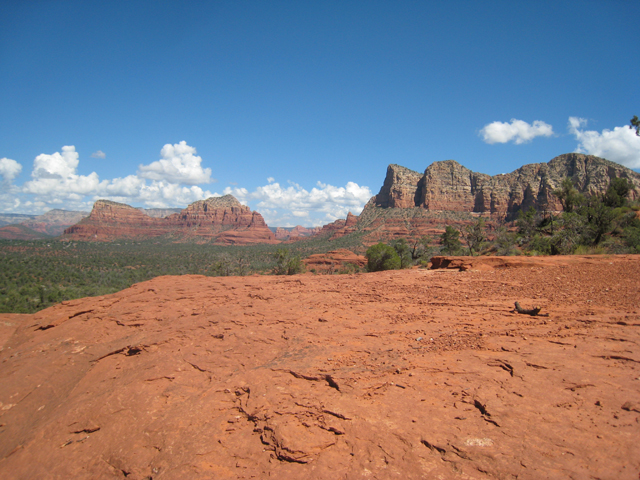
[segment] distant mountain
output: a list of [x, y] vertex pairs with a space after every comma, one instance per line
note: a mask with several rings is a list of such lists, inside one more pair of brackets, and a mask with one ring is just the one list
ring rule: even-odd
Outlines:
[[25, 226], [31, 229], [45, 234], [51, 236], [58, 236], [62, 234], [66, 228], [78, 222], [89, 215], [89, 212], [83, 211], [70, 211], [55, 209], [44, 214], [21, 223]]
[[310, 228], [298, 226], [294, 227], [279, 227], [270, 229], [274, 232], [276, 238], [283, 241], [299, 239], [309, 237], [315, 235], [321, 231], [321, 227], [308, 227]]
[[36, 217], [36, 215], [14, 214], [0, 214], [0, 227], [7, 225], [19, 224], [25, 221], [28, 221]]
[[249, 207], [242, 205], [232, 194], [195, 202], [179, 212], [163, 218], [152, 217], [139, 209], [123, 204], [107, 200], [97, 200], [90, 215], [76, 224], [66, 229], [62, 238], [69, 240], [92, 241], [109, 241], [128, 238], [140, 240], [157, 237], [161, 237], [174, 241], [188, 241], [224, 244], [235, 244], [239, 245], [261, 243], [279, 243], [258, 212], [252, 212]]
[[[69, 211], [56, 209], [39, 216], [32, 215], [12, 214], [0, 214], [0, 225], [7, 226], [11, 226], [12, 228], [0, 228], [0, 238], [7, 239], [14, 239], [30, 240], [36, 238], [56, 237], [62, 234], [65, 229], [89, 215], [89, 212], [73, 211]], [[14, 228], [17, 224], [25, 228]]]
[[11, 224], [0, 227], [0, 238], [7, 240], [33, 240], [49, 238], [54, 238], [49, 235], [33, 230], [22, 224]]
[[164, 218], [175, 213], [179, 213], [183, 210], [180, 208], [162, 208], [146, 209], [140, 208], [140, 210], [147, 214], [148, 216], [156, 218]]

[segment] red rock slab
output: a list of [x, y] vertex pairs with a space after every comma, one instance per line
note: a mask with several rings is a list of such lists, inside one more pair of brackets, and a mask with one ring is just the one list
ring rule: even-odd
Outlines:
[[336, 271], [344, 267], [349, 264], [354, 265], [359, 268], [364, 268], [367, 264], [366, 256], [358, 255], [346, 249], [338, 249], [324, 254], [315, 254], [310, 256], [303, 260], [306, 266], [307, 270], [313, 269], [320, 272]]
[[[639, 413], [635, 407], [640, 397], [640, 256], [611, 256], [497, 270], [410, 270], [338, 276], [160, 277], [112, 295], [66, 302], [22, 319], [0, 355], [0, 478], [122, 478], [132, 479], [232, 478], [408, 478], [478, 479], [489, 478], [576, 478], [637, 479], [640, 471]], [[526, 308], [537, 304], [548, 317], [514, 314], [514, 301]]]

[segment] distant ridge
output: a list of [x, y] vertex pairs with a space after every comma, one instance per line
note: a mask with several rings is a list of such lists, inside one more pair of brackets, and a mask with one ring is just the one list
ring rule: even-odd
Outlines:
[[118, 239], [134, 239], [141, 240], [158, 237], [163, 237], [172, 241], [191, 241], [203, 243], [235, 244], [239, 245], [259, 243], [274, 243], [278, 242], [260, 214], [243, 205], [232, 194], [194, 202], [184, 209], [164, 217], [150, 217], [146, 212], [128, 205], [108, 200], [97, 200], [90, 215], [64, 231], [63, 239], [85, 241], [112, 241]]

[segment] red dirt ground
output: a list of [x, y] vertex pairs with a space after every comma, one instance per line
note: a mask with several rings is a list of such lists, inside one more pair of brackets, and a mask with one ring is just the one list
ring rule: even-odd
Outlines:
[[[190, 479], [194, 478], [381, 479], [516, 479], [566, 478], [639, 479], [640, 467], [640, 256], [451, 259], [450, 269], [393, 271], [372, 274], [228, 277], [160, 277], [112, 295], [66, 302], [33, 315], [0, 315], [0, 479], [65, 478]], [[513, 313], [516, 300], [525, 308], [540, 306], [543, 317]]]

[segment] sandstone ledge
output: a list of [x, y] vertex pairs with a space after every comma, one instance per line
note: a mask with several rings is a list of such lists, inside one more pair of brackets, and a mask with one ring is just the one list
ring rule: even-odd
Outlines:
[[[577, 478], [636, 479], [640, 468], [640, 444], [637, 439], [640, 416], [640, 293], [638, 289], [640, 256], [610, 256], [557, 262], [551, 257], [521, 260], [544, 262], [533, 268], [499, 268], [488, 271], [427, 270], [421, 269], [338, 276], [160, 277], [112, 295], [70, 301], [30, 316], [0, 316], [16, 332], [2, 338], [0, 360], [0, 477], [4, 479], [45, 478], [218, 478], [408, 478]], [[512, 313], [514, 300], [526, 307], [539, 304], [550, 317], [531, 317]]]

